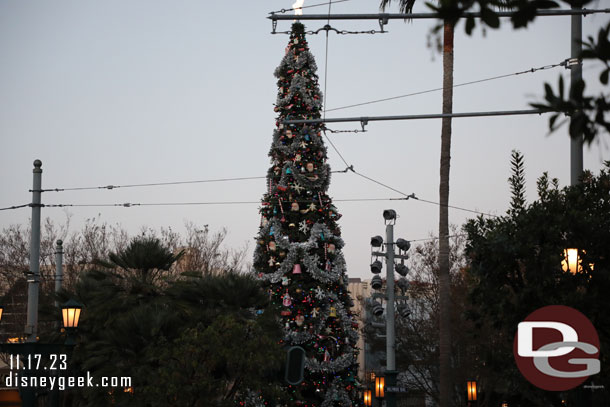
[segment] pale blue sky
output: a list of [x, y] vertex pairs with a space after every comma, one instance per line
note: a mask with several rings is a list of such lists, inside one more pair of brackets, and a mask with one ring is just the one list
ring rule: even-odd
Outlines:
[[[277, 90], [273, 71], [282, 59], [288, 36], [272, 34], [267, 12], [291, 7], [293, 1], [222, 2], [138, 0], [74, 1], [0, 1], [0, 207], [30, 202], [32, 160], [43, 160], [43, 188], [177, 181], [265, 175], [275, 116], [273, 108]], [[535, 199], [535, 180], [545, 170], [565, 184], [569, 182], [569, 142], [565, 130], [547, 137], [547, 116], [454, 119], [450, 204], [499, 214], [507, 210], [510, 150], [517, 148], [526, 155], [527, 199]], [[327, 108], [441, 87], [441, 57], [427, 47], [427, 35], [434, 22], [391, 20], [385, 35], [329, 35]], [[339, 134], [330, 136], [347, 161], [362, 173], [420, 198], [438, 202], [440, 120], [370, 123], [365, 134]], [[539, 18], [529, 29], [516, 32], [508, 28], [467, 37], [459, 26], [455, 43], [455, 84], [562, 62], [569, 57], [570, 17]], [[135, 234], [142, 226], [182, 228], [185, 220], [210, 225], [211, 230], [228, 227], [230, 245], [240, 245], [256, 236], [259, 218], [256, 204], [130, 208], [71, 208], [73, 228], [78, 228], [85, 219], [101, 213], [101, 220], [121, 224]], [[392, 207], [400, 214], [395, 236], [411, 239], [426, 238], [438, 229], [438, 207], [413, 200], [388, 202], [339, 202], [349, 277], [369, 278], [369, 237], [384, 232], [381, 210]], [[265, 180], [102, 191], [44, 193], [44, 203], [135, 203], [225, 201], [259, 201], [265, 189]], [[543, 81], [557, 82], [558, 75], [569, 76], [564, 68], [550, 70], [463, 87], [454, 91], [454, 112], [525, 109], [542, 94]], [[329, 113], [328, 117], [440, 113], [441, 93], [434, 93]], [[399, 197], [352, 174], [334, 174], [329, 194], [336, 199]], [[585, 149], [585, 167], [598, 172], [604, 159], [610, 159], [607, 135], [601, 143]], [[373, 13], [378, 11], [378, 1], [354, 0], [334, 5], [332, 11], [344, 13]], [[310, 47], [318, 62], [321, 86], [324, 90], [325, 36], [321, 34], [309, 37]], [[30, 209], [0, 212], [0, 227], [29, 221]], [[378, 28], [376, 22], [337, 21], [330, 24], [338, 29], [367, 30]], [[608, 21], [606, 14], [585, 17], [584, 35], [591, 34]], [[598, 68], [586, 64], [583, 71], [588, 84], [597, 83]], [[61, 221], [66, 217], [63, 209], [46, 208], [42, 215]], [[450, 209], [450, 222], [460, 224], [472, 214]], [[330, 164], [336, 171], [346, 167], [329, 145]], [[317, 30], [326, 22], [306, 22], [307, 28]], [[304, 13], [326, 13], [327, 7], [308, 9]], [[289, 30], [290, 22], [279, 22], [278, 30]], [[356, 129], [357, 123], [332, 128]], [[608, 7], [607, 1], [600, 1], [595, 7]], [[414, 11], [426, 11], [423, 1]]]

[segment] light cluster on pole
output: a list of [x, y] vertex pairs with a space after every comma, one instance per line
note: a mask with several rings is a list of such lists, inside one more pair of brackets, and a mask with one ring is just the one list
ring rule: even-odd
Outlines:
[[[374, 317], [379, 318], [383, 316], [385, 311], [385, 324], [371, 320], [372, 327], [385, 327], [386, 347], [386, 368], [383, 376], [376, 375], [375, 380], [375, 396], [379, 399], [384, 398], [387, 407], [396, 407], [396, 396], [395, 391], [398, 372], [395, 365], [395, 311], [403, 318], [408, 318], [410, 314], [406, 294], [409, 284], [406, 277], [410, 268], [404, 263], [409, 257], [407, 253], [411, 245], [409, 241], [400, 238], [394, 241], [393, 229], [397, 218], [397, 212], [392, 209], [383, 210], [383, 216], [386, 226], [386, 235], [385, 239], [378, 235], [371, 238], [370, 243], [372, 248], [370, 270], [374, 275], [371, 281], [371, 288], [376, 291], [367, 301], [367, 305]], [[385, 290], [381, 274], [384, 260], [386, 264], [386, 278]], [[395, 284], [401, 292], [400, 296], [395, 296]], [[400, 277], [397, 281], [393, 280], [395, 271]], [[386, 387], [393, 390], [386, 393]], [[381, 300], [385, 303], [385, 310]]]

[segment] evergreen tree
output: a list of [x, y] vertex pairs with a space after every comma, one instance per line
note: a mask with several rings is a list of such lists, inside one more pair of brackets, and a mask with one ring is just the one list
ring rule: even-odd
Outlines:
[[267, 176], [268, 190], [262, 199], [261, 222], [253, 264], [256, 273], [268, 288], [272, 306], [279, 308], [285, 333], [283, 343], [287, 346], [301, 346], [306, 350], [305, 379], [299, 386], [285, 385], [292, 400], [290, 405], [313, 407], [341, 406], [345, 407], [360, 405], [357, 399], [357, 323], [350, 310], [352, 302], [349, 296], [345, 262], [341, 250], [344, 245], [337, 222], [340, 216], [326, 192], [330, 181], [330, 173], [325, 146], [321, 135], [322, 125], [284, 125], [285, 119], [315, 119], [320, 117], [322, 98], [319, 88], [316, 63], [308, 48], [303, 24], [294, 22], [285, 56], [275, 72], [279, 89], [275, 110], [278, 114], [270, 154], [272, 164]]

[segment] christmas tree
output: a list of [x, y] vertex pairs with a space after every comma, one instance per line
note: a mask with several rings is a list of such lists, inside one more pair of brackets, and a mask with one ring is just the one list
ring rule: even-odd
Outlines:
[[304, 381], [297, 386], [285, 385], [291, 400], [290, 405], [307, 407], [358, 406], [357, 393], [357, 323], [349, 308], [353, 305], [349, 295], [345, 261], [341, 251], [344, 245], [337, 222], [341, 216], [327, 194], [330, 178], [330, 169], [327, 163], [327, 152], [321, 134], [322, 124], [283, 124], [286, 119], [319, 119], [323, 100], [318, 85], [316, 62], [308, 49], [303, 24], [293, 23], [290, 39], [285, 55], [275, 73], [278, 80], [278, 96], [275, 109], [278, 114], [270, 154], [272, 164], [267, 176], [268, 190], [262, 199], [261, 221], [253, 265], [258, 276], [268, 288], [272, 306], [279, 308], [285, 335], [283, 343], [287, 346], [301, 346], [306, 352]]

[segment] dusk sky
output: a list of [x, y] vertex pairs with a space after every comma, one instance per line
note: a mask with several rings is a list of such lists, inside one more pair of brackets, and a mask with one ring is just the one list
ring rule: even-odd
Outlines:
[[[264, 176], [270, 164], [267, 156], [275, 123], [274, 105], [277, 89], [273, 71], [283, 57], [288, 35], [272, 34], [268, 12], [291, 8], [293, 0], [223, 2], [142, 0], [68, 1], [0, 1], [0, 207], [24, 204], [31, 201], [32, 163], [37, 158], [43, 161], [43, 188], [81, 187]], [[503, 214], [509, 206], [510, 151], [517, 148], [525, 155], [528, 202], [536, 198], [536, 180], [545, 170], [563, 186], [569, 183], [569, 140], [566, 127], [548, 136], [548, 115], [457, 119], [453, 121], [450, 205], [488, 213]], [[327, 109], [438, 88], [442, 85], [442, 56], [427, 45], [434, 20], [390, 21], [385, 34], [340, 35], [329, 33], [327, 61], [325, 32], [309, 36]], [[403, 192], [438, 203], [441, 120], [370, 122], [365, 133], [328, 134], [343, 158], [359, 172]], [[455, 46], [455, 85], [560, 63], [570, 57], [570, 17], [541, 17], [526, 30], [514, 31], [504, 19], [503, 29], [465, 36], [463, 25], [457, 27]], [[438, 205], [415, 200], [340, 202], [352, 198], [401, 198], [399, 194], [350, 173], [334, 173], [329, 192], [340, 212], [349, 277], [370, 278], [369, 236], [384, 233], [382, 209], [393, 208], [399, 213], [395, 236], [416, 240], [438, 235]], [[211, 231], [228, 228], [228, 246], [254, 245], [260, 219], [257, 203], [135, 207], [43, 208], [42, 214], [60, 223], [72, 215], [72, 231], [78, 230], [86, 219], [99, 216], [103, 222], [119, 223], [134, 235], [143, 227], [184, 229], [185, 220], [208, 225]], [[43, 204], [66, 204], [259, 202], [266, 188], [264, 179], [139, 188], [43, 193]], [[454, 112], [530, 109], [529, 103], [542, 100], [544, 81], [556, 85], [560, 74], [569, 82], [569, 71], [560, 67], [455, 88]], [[441, 92], [437, 91], [390, 101], [328, 112], [327, 117], [376, 116], [441, 113]], [[584, 167], [596, 173], [610, 157], [608, 134], [584, 150]], [[377, 13], [379, 1], [353, 0], [332, 5], [332, 13]], [[25, 208], [0, 212], [0, 229], [14, 223], [27, 224], [32, 210]], [[600, 65], [585, 61], [582, 72], [591, 93], [598, 93]], [[331, 26], [340, 30], [370, 30], [380, 28], [374, 21], [331, 21]], [[583, 37], [591, 35], [608, 22], [608, 14], [586, 16], [583, 21]], [[458, 226], [477, 214], [451, 208], [450, 222]], [[331, 169], [342, 170], [347, 166], [328, 143]], [[359, 123], [346, 123], [327, 127], [351, 131], [360, 127]], [[321, 29], [327, 21], [306, 21], [307, 30]], [[328, 13], [328, 6], [304, 9], [304, 14]], [[588, 8], [609, 8], [609, 0], [599, 1]], [[290, 22], [278, 22], [278, 31], [290, 31]], [[428, 12], [423, 1], [413, 11]], [[398, 12], [397, 1], [389, 11]]]

